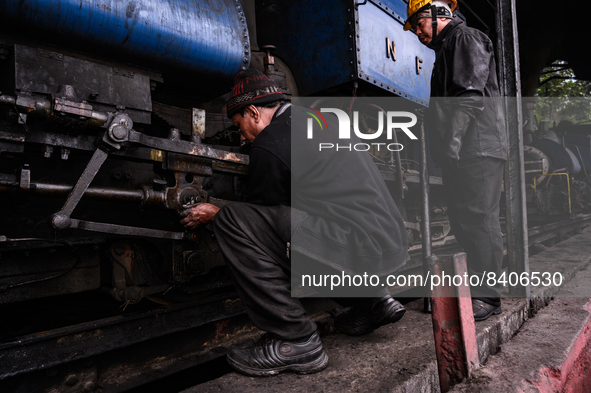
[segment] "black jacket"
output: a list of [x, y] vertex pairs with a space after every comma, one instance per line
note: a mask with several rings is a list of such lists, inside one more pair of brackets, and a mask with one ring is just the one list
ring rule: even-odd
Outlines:
[[[338, 123], [334, 115], [325, 115], [329, 130], [315, 130], [315, 139], [306, 139], [306, 121], [309, 116], [300, 107], [289, 107], [272, 121], [255, 139], [251, 153], [250, 169], [251, 179], [248, 195], [248, 202], [267, 205], [285, 204], [292, 207], [292, 227], [291, 246], [292, 250], [337, 269], [350, 273], [389, 274], [395, 271], [409, 259], [406, 231], [400, 214], [375, 164], [367, 152], [330, 149], [319, 151], [319, 142], [345, 144], [345, 141], [337, 141]], [[360, 139], [350, 139], [352, 144], [359, 143]], [[292, 121], [296, 126], [292, 133]]]
[[430, 138], [435, 160], [441, 164], [478, 157], [494, 157], [507, 160], [507, 142], [503, 106], [499, 92], [493, 46], [489, 38], [483, 33], [466, 25], [456, 16], [436, 37], [428, 46], [435, 50], [436, 56], [431, 82], [430, 123]]
[[252, 144], [250, 152], [249, 171], [249, 183], [246, 195], [246, 202], [268, 206], [291, 205], [291, 155], [290, 108], [281, 107], [276, 113], [269, 125], [257, 135]]

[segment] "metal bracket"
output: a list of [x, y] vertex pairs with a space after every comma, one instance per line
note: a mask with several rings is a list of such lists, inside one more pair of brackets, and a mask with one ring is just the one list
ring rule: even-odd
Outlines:
[[75, 186], [70, 193], [64, 205], [60, 211], [53, 215], [51, 222], [55, 229], [66, 229], [72, 226], [72, 222], [70, 216], [108, 156], [108, 154], [114, 150], [119, 150], [123, 142], [127, 140], [127, 137], [134, 124], [127, 114], [121, 113], [117, 113], [113, 119], [101, 139], [101, 141]]
[[128, 140], [130, 132], [132, 131], [133, 123], [131, 119], [127, 114], [123, 113], [118, 113], [113, 119], [110, 124], [108, 128], [108, 136], [116, 143], [114, 144], [107, 140], [103, 139], [103, 141], [114, 147], [118, 150], [121, 146], [120, 144]]
[[87, 118], [92, 118], [92, 106], [86, 103], [75, 102], [65, 98], [54, 98], [54, 110], [59, 112], [71, 114], [79, 116], [83, 116]]
[[21, 168], [19, 183], [19, 188], [23, 190], [27, 190], [30, 189], [31, 179], [31, 175], [30, 171], [29, 164], [24, 164], [22, 170]]

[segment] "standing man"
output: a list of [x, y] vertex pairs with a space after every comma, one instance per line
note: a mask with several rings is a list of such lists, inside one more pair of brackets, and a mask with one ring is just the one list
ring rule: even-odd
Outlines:
[[[456, 1], [409, 0], [405, 30], [413, 29], [422, 43], [435, 51], [436, 55], [431, 82], [430, 122], [429, 127], [431, 146], [438, 146], [433, 151], [434, 160], [443, 167], [443, 185], [446, 196], [451, 227], [457, 240], [467, 253], [469, 274], [481, 277], [485, 274], [484, 285], [489, 274], [495, 274], [495, 278], [500, 277], [503, 255], [503, 245], [499, 217], [499, 204], [501, 196], [504, 162], [507, 158], [507, 143], [505, 126], [497, 79], [493, 45], [488, 37], [478, 30], [469, 27], [453, 13], [457, 5]], [[473, 312], [476, 322], [501, 313], [501, 285], [471, 287]]]
[[[253, 344], [232, 349], [227, 356], [228, 363], [243, 373], [254, 376], [273, 375], [286, 370], [305, 375], [323, 370], [328, 365], [328, 358], [317, 333], [317, 325], [305, 316], [305, 311], [298, 299], [291, 296], [291, 281], [292, 261], [295, 257], [308, 261], [314, 270], [319, 266], [336, 274], [356, 274], [365, 270], [391, 274], [408, 260], [406, 231], [400, 215], [377, 168], [368, 153], [338, 150], [318, 152], [318, 146], [306, 138], [306, 112], [286, 102], [278, 87], [261, 72], [252, 69], [238, 74], [227, 105], [228, 116], [240, 129], [243, 141], [251, 142], [247, 203], [230, 203], [220, 209], [210, 204], [200, 204], [182, 213], [181, 223], [189, 229], [213, 221], [215, 233], [228, 266], [235, 280], [236, 288], [250, 318], [256, 326], [268, 333]], [[351, 300], [352, 309], [336, 318], [335, 325], [341, 332], [351, 335], [366, 334], [383, 325], [399, 321], [406, 309], [382, 287], [364, 289], [365, 298]], [[326, 116], [327, 129], [339, 130], [336, 116]], [[330, 135], [317, 129], [318, 137], [330, 139]]]

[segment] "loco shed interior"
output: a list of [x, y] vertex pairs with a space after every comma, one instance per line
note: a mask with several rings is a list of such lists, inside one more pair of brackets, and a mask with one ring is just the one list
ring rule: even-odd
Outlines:
[[[51, 330], [70, 337], [73, 327], [130, 313], [159, 314], [145, 298], [174, 311], [191, 309], [186, 304], [201, 306], [177, 318], [187, 331], [195, 319], [203, 335], [202, 344], [222, 330], [237, 331], [247, 325], [243, 316], [207, 331], [205, 326], [240, 314], [231, 280], [210, 225], [187, 233], [179, 223], [178, 214], [188, 203], [209, 202], [219, 206], [243, 198], [248, 169], [248, 146], [241, 146], [239, 132], [226, 117], [224, 105], [235, 74], [251, 66], [265, 72], [288, 96], [401, 97], [409, 108], [420, 110], [428, 105], [429, 81], [434, 54], [420, 43], [413, 33], [401, 30], [407, 12], [405, 0], [335, 0], [330, 2], [314, 0], [146, 0], [75, 1], [9, 0], [0, 3], [0, 276], [0, 306], [13, 318], [1, 331], [5, 354], [21, 360], [0, 367], [0, 384], [20, 378], [16, 390], [29, 373], [70, 364], [171, 333], [159, 324], [153, 333], [84, 353], [71, 350], [85, 344], [73, 341], [67, 356], [47, 355], [39, 345], [40, 361], [29, 362], [27, 353], [18, 351], [18, 341]], [[533, 133], [525, 148], [529, 212], [543, 218], [585, 212], [591, 209], [591, 139], [589, 126], [566, 125]], [[566, 60], [580, 79], [591, 79], [583, 53], [566, 34], [577, 36], [580, 23], [566, 30], [566, 11], [546, 28], [541, 25], [549, 2], [516, 1], [518, 19], [523, 97], [533, 95], [543, 68], [558, 58]], [[411, 248], [421, 249], [418, 146], [410, 141], [403, 152], [371, 152], [405, 218]], [[496, 1], [460, 0], [459, 16], [497, 41]], [[443, 245], [452, 238], [436, 167], [431, 166], [432, 240]], [[46, 308], [56, 316], [46, 323], [34, 318]], [[81, 312], [90, 301], [102, 304], [95, 311]], [[361, 124], [370, 129], [375, 119], [368, 112]], [[65, 311], [50, 305], [66, 301], [73, 306]], [[212, 357], [210, 352], [195, 364]]]

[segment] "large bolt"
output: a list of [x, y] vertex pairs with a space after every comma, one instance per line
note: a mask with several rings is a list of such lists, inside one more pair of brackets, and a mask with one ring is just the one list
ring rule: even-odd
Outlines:
[[44, 157], [46, 158], [50, 158], [52, 153], [53, 153], [53, 147], [51, 146], [46, 145], [45, 148]]
[[89, 381], [84, 384], [84, 390], [87, 391], [91, 391], [95, 390], [96, 386], [93, 382]]
[[52, 225], [57, 229], [67, 229], [70, 225], [71, 222], [69, 217], [63, 214], [55, 214], [52, 218]]
[[169, 131], [169, 133], [168, 138], [172, 140], [181, 140], [181, 134], [178, 128], [171, 128]]
[[124, 126], [118, 125], [112, 128], [112, 137], [117, 140], [124, 140], [127, 135], [127, 130]]
[[64, 160], [68, 160], [70, 152], [70, 150], [71, 149], [62, 147], [61, 150], [61, 159]]

